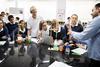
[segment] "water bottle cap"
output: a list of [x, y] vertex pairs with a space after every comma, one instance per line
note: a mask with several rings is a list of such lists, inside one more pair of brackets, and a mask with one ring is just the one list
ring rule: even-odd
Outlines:
[[69, 44], [68, 46], [67, 44], [66, 48], [70, 48]]

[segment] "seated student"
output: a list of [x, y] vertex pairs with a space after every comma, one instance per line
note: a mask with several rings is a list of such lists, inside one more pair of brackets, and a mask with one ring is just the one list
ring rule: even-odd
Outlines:
[[49, 30], [47, 26], [47, 22], [43, 20], [41, 21], [40, 21], [38, 34], [37, 36], [39, 40], [40, 38], [41, 43], [43, 41], [45, 37], [49, 37]]
[[3, 17], [0, 13], [0, 20], [3, 21]]
[[[45, 20], [41, 20], [43, 21], [40, 21], [38, 35], [37, 36], [39, 40], [39, 55], [41, 60], [43, 61], [44, 58], [48, 50], [48, 46], [50, 45], [50, 39], [48, 26], [46, 21]], [[44, 48], [45, 48], [45, 49], [44, 50]]]
[[76, 40], [71, 38], [71, 37], [68, 32], [69, 29], [73, 29], [71, 30], [78, 32], [82, 32], [83, 30], [83, 28], [81, 24], [79, 24], [78, 17], [78, 15], [76, 14], [72, 14], [72, 16], [71, 16], [69, 21], [67, 25], [66, 23], [63, 29], [62, 28], [63, 36], [63, 41], [65, 46], [64, 47], [64, 53], [67, 45], [72, 46], [70, 48], [71, 50], [77, 48], [78, 47], [77, 44], [78, 43], [80, 42]]
[[8, 31], [6, 27], [4, 25], [3, 21], [0, 21], [0, 41], [6, 41], [6, 43], [4, 45], [0, 45], [0, 59], [2, 59], [6, 56], [4, 54], [8, 47], [9, 46], [7, 42], [8, 39]]
[[[62, 26], [61, 28], [58, 21], [54, 19], [52, 22], [52, 23], [49, 34], [53, 39], [54, 44], [56, 40], [58, 44], [60, 47], [63, 45], [62, 36]], [[62, 50], [61, 49], [61, 51], [62, 51]]]
[[25, 21], [24, 20], [20, 20], [19, 22], [19, 26], [17, 30], [17, 34], [21, 35], [23, 38], [26, 38], [27, 34], [27, 30]]
[[19, 22], [19, 26], [17, 30], [16, 31], [16, 37], [17, 35], [16, 39], [17, 37], [16, 41], [19, 45], [19, 51], [18, 55], [21, 56], [19, 55], [24, 55], [25, 50], [24, 52], [25, 48], [24, 50], [23, 38], [26, 38], [27, 36], [27, 29], [25, 23], [25, 21], [24, 20], [20, 20]]
[[18, 28], [18, 24], [14, 21], [14, 19], [13, 15], [9, 15], [8, 17], [9, 23], [6, 24], [7, 28], [8, 28], [10, 37], [11, 37], [11, 41], [15, 39], [15, 37], [14, 33], [17, 28]]
[[62, 26], [61, 28], [58, 21], [54, 19], [52, 22], [52, 24], [50, 30], [50, 34], [49, 35], [53, 37], [53, 40], [58, 39], [56, 40], [61, 40], [62, 38], [62, 34], [61, 30]]
[[82, 32], [83, 30], [83, 28], [81, 24], [79, 24], [78, 19], [78, 15], [77, 14], [73, 14], [70, 19], [70, 23], [69, 21], [67, 25], [66, 23], [63, 30], [64, 34], [63, 33], [64, 38], [63, 36], [64, 42], [68, 41], [69, 37], [70, 36], [66, 33], [68, 33], [69, 25], [70, 24], [71, 25], [71, 29], [74, 31], [78, 32]]
[[0, 41], [7, 40], [8, 34], [8, 30], [4, 25], [3, 21], [0, 21]]

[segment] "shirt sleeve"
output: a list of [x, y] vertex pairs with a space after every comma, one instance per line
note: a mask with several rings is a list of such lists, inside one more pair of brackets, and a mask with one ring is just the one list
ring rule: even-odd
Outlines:
[[98, 30], [100, 33], [99, 28], [100, 30], [100, 17], [96, 17], [98, 18], [94, 18], [92, 22], [88, 25], [87, 26], [84, 30], [84, 31], [80, 33], [72, 31], [72, 34], [73, 38], [80, 40], [86, 40], [93, 37], [94, 36], [98, 33]]
[[32, 21], [28, 20], [27, 23], [27, 29], [31, 29], [31, 25], [30, 22]]

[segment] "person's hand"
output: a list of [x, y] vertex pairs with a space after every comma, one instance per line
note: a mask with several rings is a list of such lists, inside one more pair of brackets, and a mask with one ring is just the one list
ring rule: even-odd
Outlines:
[[69, 29], [67, 34], [70, 35], [72, 34], [72, 30], [70, 29]]
[[21, 44], [23, 41], [23, 39], [21, 35], [18, 35], [16, 42], [19, 44]]
[[64, 45], [66, 46], [70, 44], [68, 43], [67, 41]]
[[26, 40], [30, 40], [31, 38], [31, 36], [27, 36], [26, 39]]
[[22, 44], [23, 41], [21, 40], [16, 40], [16, 41], [18, 44]]
[[21, 37], [22, 35], [21, 34], [17, 34], [17, 37]]

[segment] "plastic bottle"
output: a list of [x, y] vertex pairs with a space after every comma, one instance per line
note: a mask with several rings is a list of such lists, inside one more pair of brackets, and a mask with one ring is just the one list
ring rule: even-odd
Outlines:
[[65, 53], [68, 57], [70, 53], [70, 46], [68, 45], [66, 45], [65, 52]]
[[58, 44], [56, 39], [54, 42], [54, 47], [53, 45], [54, 50], [58, 50]]

